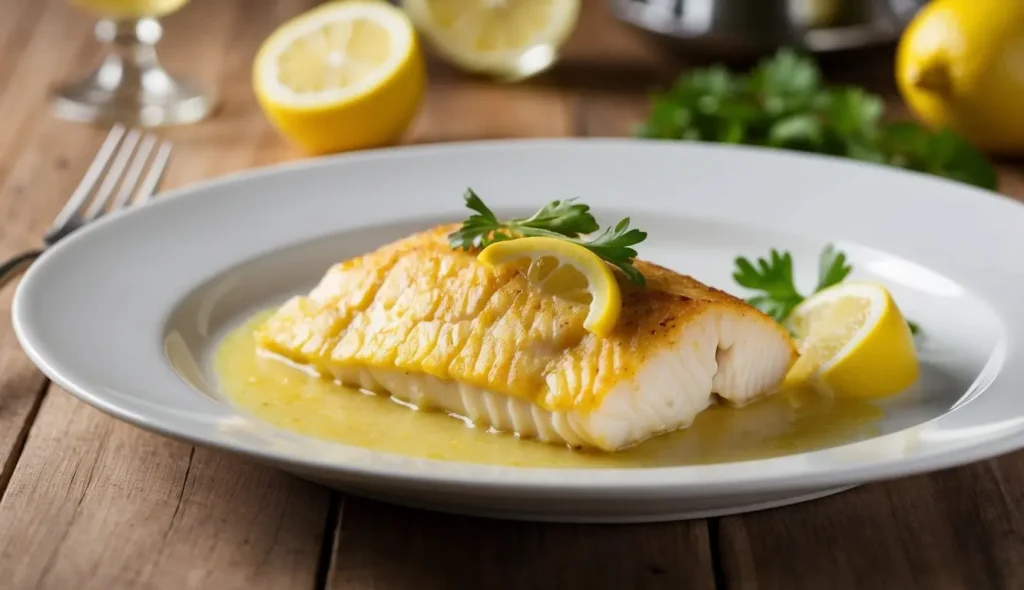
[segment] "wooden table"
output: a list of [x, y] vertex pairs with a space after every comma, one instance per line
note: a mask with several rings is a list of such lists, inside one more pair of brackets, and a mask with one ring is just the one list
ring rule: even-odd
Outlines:
[[[802, 505], [738, 516], [662, 524], [615, 526], [509, 523], [421, 512], [345, 496], [239, 458], [165, 439], [109, 418], [48, 383], [23, 355], [9, 327], [10, 288], [0, 303], [0, 588], [106, 589], [129, 588], [341, 588], [386, 590], [403, 588], [766, 588], [1024, 589], [1024, 452], [939, 473], [872, 485]], [[563, 64], [542, 78], [512, 87], [471, 80], [440, 63], [432, 63], [430, 94], [406, 141], [429, 142], [518, 136], [627, 135], [643, 114], [647, 90], [670, 80], [682, 66], [613, 22], [601, 2], [589, 0]], [[3, 0], [0, 24], [0, 110], [4, 123], [0, 139], [0, 256], [34, 245], [82, 174], [105, 132], [56, 120], [47, 112], [47, 90], [54, 82], [85, 71], [98, 57], [89, 19], [59, 1]], [[250, 89], [250, 63], [258, 44], [277, 23], [311, 5], [311, 0], [200, 0], [167, 20], [166, 62], [217, 88], [223, 105], [217, 117], [200, 125], [165, 132], [178, 146], [164, 186], [178, 186], [236, 170], [302, 157], [278, 137], [260, 114]], [[864, 83], [893, 97], [889, 51], [825, 60], [829, 79]], [[1003, 191], [1024, 198], [1024, 168], [1002, 165]]]

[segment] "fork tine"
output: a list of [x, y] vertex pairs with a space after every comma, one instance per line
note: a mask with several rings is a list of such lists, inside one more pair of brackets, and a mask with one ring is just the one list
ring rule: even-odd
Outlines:
[[125, 137], [107, 172], [106, 176], [100, 186], [94, 199], [90, 204], [83, 218], [88, 222], [93, 221], [101, 215], [113, 195], [118, 183], [125, 171], [141, 135], [137, 129], [131, 129]]
[[79, 210], [84, 205], [107, 166], [113, 154], [125, 132], [124, 126], [120, 124], [113, 125], [89, 167], [83, 176], [80, 182], [65, 205], [56, 217], [51, 227], [51, 231], [61, 230]]
[[130, 199], [138, 184], [146, 165], [148, 159], [156, 143], [156, 136], [151, 133], [146, 133], [143, 138], [131, 161], [117, 194], [111, 205], [110, 210], [113, 211], [121, 208], [129, 203]]
[[135, 202], [140, 204], [145, 202], [152, 197], [161, 181], [172, 150], [172, 142], [164, 140], [160, 145], [147, 175], [140, 186], [137, 192]]

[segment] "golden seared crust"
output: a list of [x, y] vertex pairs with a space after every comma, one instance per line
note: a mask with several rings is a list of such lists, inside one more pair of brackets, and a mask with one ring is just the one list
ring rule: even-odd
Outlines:
[[443, 225], [392, 243], [366, 255], [340, 263], [328, 271], [318, 287], [306, 297], [298, 297], [283, 305], [256, 333], [261, 346], [329, 374], [332, 366], [358, 365], [420, 373], [467, 383], [496, 392], [525, 398], [548, 410], [590, 409], [597, 406], [610, 387], [633, 374], [650, 353], [673, 345], [685, 332], [684, 325], [710, 310], [756, 317], [786, 334], [774, 321], [741, 300], [688, 277], [640, 260], [635, 264], [648, 280], [644, 289], [621, 280], [623, 310], [611, 335], [602, 339], [584, 330], [585, 307], [543, 294], [529, 284], [519, 272], [510, 268], [490, 269], [476, 261], [476, 253], [452, 250], [446, 238], [458, 225]]

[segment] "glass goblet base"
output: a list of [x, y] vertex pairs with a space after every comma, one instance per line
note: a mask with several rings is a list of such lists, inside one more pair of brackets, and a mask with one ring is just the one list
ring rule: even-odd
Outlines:
[[107, 125], [117, 123], [131, 126], [156, 127], [194, 123], [206, 118], [214, 111], [215, 99], [190, 81], [175, 78], [165, 71], [157, 59], [155, 45], [161, 34], [160, 27], [154, 18], [127, 22], [100, 21], [96, 29], [98, 38], [111, 46], [112, 50], [97, 69], [84, 79], [54, 89], [52, 109], [58, 117], [69, 120]]

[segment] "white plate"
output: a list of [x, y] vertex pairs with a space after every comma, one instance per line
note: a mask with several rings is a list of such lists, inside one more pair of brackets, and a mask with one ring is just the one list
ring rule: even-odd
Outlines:
[[[45, 374], [78, 397], [116, 417], [175, 438], [243, 454], [340, 489], [415, 506], [500, 517], [576, 521], [646, 521], [723, 514], [806, 500], [865, 482], [962, 464], [1024, 447], [1024, 352], [1017, 327], [1024, 325], [1024, 207], [1002, 197], [930, 177], [846, 161], [756, 149], [630, 140], [541, 140], [416, 147], [321, 159], [242, 174], [180, 190], [141, 209], [116, 215], [70, 237], [40, 259], [20, 284], [14, 305], [14, 325], [24, 348]], [[220, 336], [252, 311], [309, 288], [329, 265], [429, 225], [466, 217], [460, 193], [471, 185], [500, 213], [527, 213], [548, 200], [580, 195], [605, 222], [626, 214], [651, 234], [640, 255], [729, 290], [734, 255], [757, 255], [774, 246], [793, 251], [803, 284], [812, 282], [818, 249], [833, 240], [852, 257], [858, 276], [889, 284], [906, 314], [925, 327], [921, 384], [891, 403], [879, 437], [827, 449], [765, 460], [638, 470], [523, 469], [415, 459], [300, 437], [242, 415], [220, 398], [209, 370], [209, 354]]]

